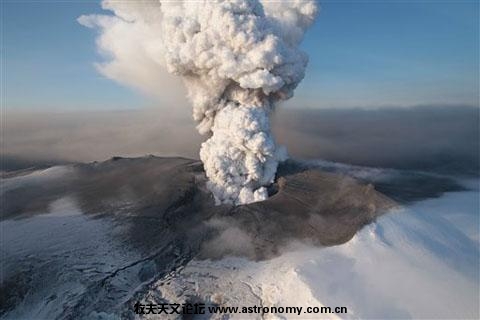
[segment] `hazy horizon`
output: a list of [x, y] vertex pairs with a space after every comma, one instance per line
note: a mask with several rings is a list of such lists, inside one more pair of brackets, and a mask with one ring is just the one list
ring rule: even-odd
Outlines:
[[[291, 109], [283, 107], [277, 109], [272, 118], [273, 129], [278, 143], [286, 145], [291, 158], [320, 159], [368, 166], [426, 170], [478, 175], [479, 165], [479, 108], [470, 106], [423, 106], [421, 107], [378, 109]], [[184, 108], [183, 113], [166, 114], [152, 108], [140, 110], [102, 111], [25, 112], [9, 111], [5, 129], [5, 142], [2, 152], [5, 170], [13, 170], [38, 165], [49, 165], [68, 162], [102, 161], [115, 156], [133, 157], [151, 154], [162, 156], [179, 156], [197, 159], [200, 145], [206, 137], [198, 134], [188, 108]]]

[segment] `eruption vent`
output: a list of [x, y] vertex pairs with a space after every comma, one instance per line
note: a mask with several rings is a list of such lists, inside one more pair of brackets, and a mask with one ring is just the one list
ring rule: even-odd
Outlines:
[[[101, 72], [114, 79], [141, 87], [149, 79], [144, 73], [155, 72], [158, 66], [165, 68], [168, 72], [182, 77], [193, 105], [193, 114], [199, 132], [210, 137], [201, 145], [200, 156], [209, 180], [208, 185], [218, 203], [242, 204], [263, 200], [268, 197], [266, 186], [273, 182], [278, 163], [287, 157], [285, 148], [277, 146], [270, 131], [269, 116], [276, 102], [290, 98], [295, 88], [303, 78], [308, 58], [298, 47], [305, 30], [313, 21], [317, 11], [316, 3], [311, 0], [277, 1], [240, 0], [224, 1], [169, 1], [147, 0], [133, 2], [104, 0], [102, 6], [114, 12], [114, 16], [80, 16], [79, 22], [89, 27], [98, 27], [103, 31], [97, 42], [101, 50], [110, 54], [114, 59], [99, 67]], [[132, 68], [133, 59], [144, 62], [141, 67]]]

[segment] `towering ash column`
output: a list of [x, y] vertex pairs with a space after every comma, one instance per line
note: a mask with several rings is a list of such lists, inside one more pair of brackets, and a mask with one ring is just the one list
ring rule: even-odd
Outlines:
[[[285, 148], [277, 146], [270, 130], [269, 115], [278, 101], [290, 98], [295, 88], [303, 78], [308, 58], [298, 47], [305, 30], [314, 20], [317, 10], [315, 2], [311, 0], [281, 1], [236, 0], [226, 1], [158, 1], [150, 0], [134, 4], [126, 2], [104, 1], [102, 6], [112, 10], [121, 21], [109, 20], [114, 18], [103, 16], [80, 17], [80, 22], [89, 26], [95, 25], [103, 28], [104, 39], [112, 41], [112, 28], [124, 27], [137, 30], [144, 46], [156, 48], [146, 51], [163, 57], [152, 57], [152, 61], [164, 65], [169, 72], [183, 78], [193, 105], [193, 117], [198, 122], [197, 131], [210, 137], [201, 146], [200, 154], [208, 180], [208, 186], [218, 203], [243, 204], [266, 199], [268, 195], [265, 187], [273, 182], [278, 163], [287, 157]], [[115, 45], [109, 45], [107, 49], [115, 53]], [[119, 45], [126, 39], [118, 39]]]

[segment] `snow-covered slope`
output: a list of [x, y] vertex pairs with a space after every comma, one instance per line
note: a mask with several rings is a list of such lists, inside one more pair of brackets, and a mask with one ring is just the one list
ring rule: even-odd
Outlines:
[[[303, 307], [302, 315], [288, 314], [264, 314], [263, 318], [297, 318], [394, 319], [422, 318], [427, 319], [479, 319], [479, 247], [478, 236], [479, 214], [479, 193], [475, 190], [471, 191], [446, 193], [443, 197], [421, 201], [410, 206], [397, 209], [379, 218], [376, 222], [365, 227], [346, 244], [323, 248], [316, 248], [297, 245], [278, 257], [268, 261], [254, 262], [239, 258], [228, 258], [218, 261], [191, 261], [182, 272], [168, 279], [169, 285], [163, 280], [158, 282], [146, 296], [146, 301], [155, 301], [155, 297], [162, 297], [168, 301], [181, 302], [186, 295], [197, 295], [205, 302], [226, 306]], [[307, 306], [347, 307], [348, 314], [303, 314]], [[260, 318], [261, 314], [235, 314], [233, 318]], [[189, 287], [180, 297], [171, 293]]]

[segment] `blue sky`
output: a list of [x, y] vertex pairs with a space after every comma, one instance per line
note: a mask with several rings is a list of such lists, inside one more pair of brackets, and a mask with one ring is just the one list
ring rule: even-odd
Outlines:
[[[478, 105], [479, 67], [479, 3], [475, 1], [459, 1], [321, 1], [322, 9], [314, 26], [309, 30], [302, 46], [310, 55], [310, 63], [305, 80], [301, 84], [291, 105], [315, 108], [411, 106], [421, 104], [469, 104]], [[6, 104], [9, 109], [60, 110], [97, 110], [132, 109], [157, 103], [128, 88], [124, 87], [100, 75], [92, 63], [102, 61], [95, 48], [95, 32], [78, 24], [76, 18], [83, 14], [102, 12], [98, 1], [8, 1], [3, 4], [3, 15], [6, 85]]]

